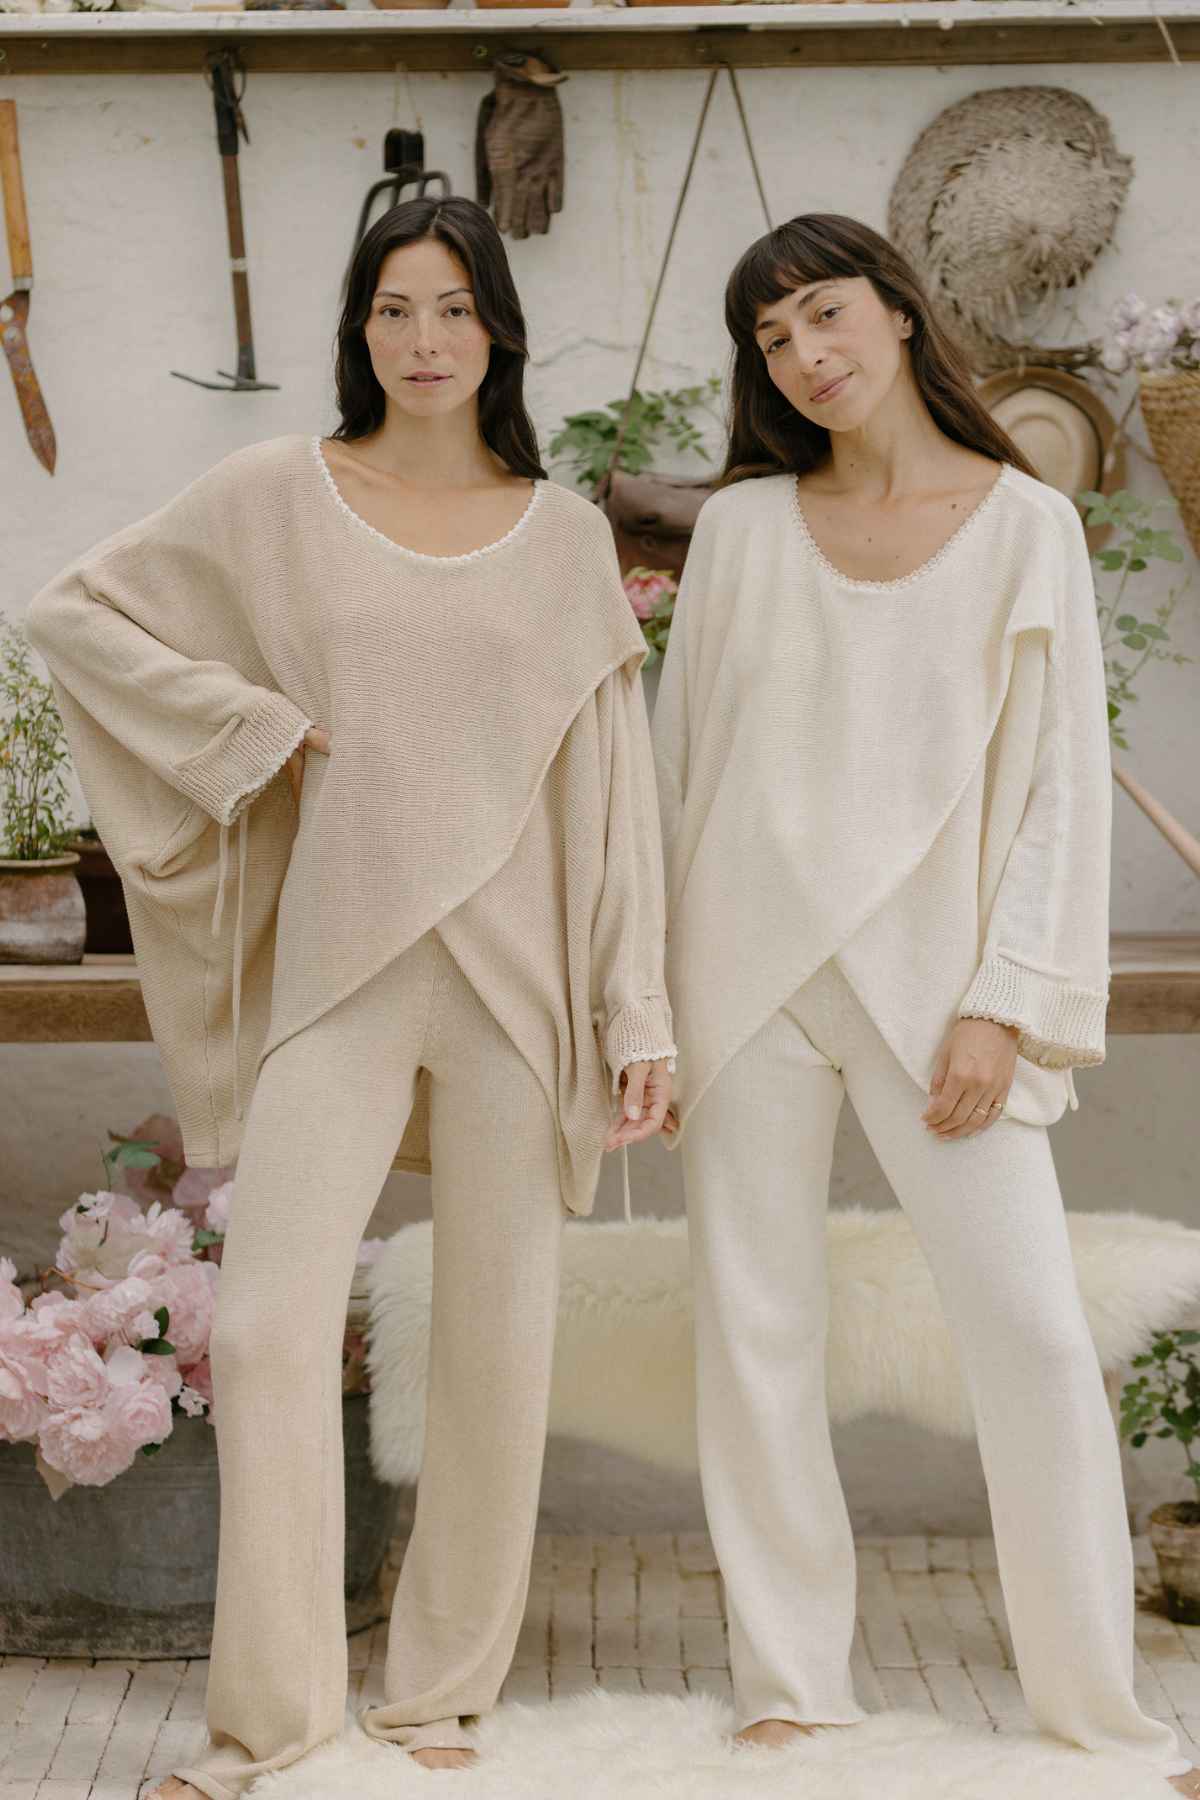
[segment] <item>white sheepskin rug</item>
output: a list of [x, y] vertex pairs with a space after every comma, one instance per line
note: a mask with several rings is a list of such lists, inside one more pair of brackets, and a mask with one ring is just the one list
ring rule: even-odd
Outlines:
[[[677, 1473], [697, 1469], [690, 1275], [685, 1217], [612, 1223], [577, 1220], [566, 1223], [549, 1432], [603, 1446]], [[936, 1431], [970, 1439], [974, 1430], [969, 1398], [927, 1263], [904, 1212], [841, 1207], [828, 1214], [830, 1302], [827, 1377], [830, 1418], [840, 1422], [872, 1413], [897, 1415]], [[1169, 1327], [1200, 1310], [1200, 1230], [1131, 1211], [1066, 1214], [1084, 1307], [1104, 1370], [1114, 1369], [1144, 1348], [1155, 1330]], [[370, 1344], [372, 1457], [379, 1476], [397, 1485], [416, 1482], [421, 1460], [432, 1274], [432, 1226], [424, 1221], [404, 1227], [389, 1240], [372, 1269]]]
[[708, 1697], [633, 1697], [596, 1691], [540, 1706], [505, 1705], [481, 1721], [476, 1733], [480, 1759], [469, 1771], [426, 1770], [397, 1747], [373, 1742], [354, 1726], [337, 1742], [314, 1751], [290, 1768], [258, 1778], [248, 1793], [277, 1800], [404, 1800], [405, 1796], [470, 1800], [1170, 1800], [1175, 1791], [1164, 1778], [1125, 1762], [1026, 1733], [989, 1731], [909, 1711], [888, 1710], [849, 1730], [827, 1731], [779, 1750], [730, 1746], [733, 1718], [726, 1704]]

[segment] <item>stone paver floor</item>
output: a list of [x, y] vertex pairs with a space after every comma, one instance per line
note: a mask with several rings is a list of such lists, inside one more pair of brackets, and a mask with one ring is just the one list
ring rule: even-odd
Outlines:
[[[595, 1686], [623, 1693], [730, 1693], [723, 1597], [710, 1543], [702, 1533], [629, 1537], [539, 1537], [526, 1617], [502, 1697], [533, 1703]], [[852, 1658], [856, 1691], [868, 1711], [894, 1706], [932, 1711], [1002, 1731], [1031, 1725], [1018, 1688], [991, 1538], [858, 1537], [859, 1617]], [[207, 1660], [147, 1662], [11, 1657], [0, 1659], [0, 1800], [137, 1800], [193, 1742], [204, 1707]], [[1200, 1761], [1200, 1628], [1176, 1626], [1159, 1609], [1155, 1561], [1147, 1539], [1134, 1544], [1137, 1569], [1136, 1689], [1144, 1710], [1174, 1723], [1186, 1751]], [[385, 1622], [349, 1638], [352, 1702], [382, 1700]], [[404, 1548], [397, 1539], [384, 1577], [389, 1595]]]

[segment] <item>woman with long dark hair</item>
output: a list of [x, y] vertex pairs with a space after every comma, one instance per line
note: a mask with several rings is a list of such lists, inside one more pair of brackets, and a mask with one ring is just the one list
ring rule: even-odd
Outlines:
[[[31, 602], [29, 636], [46, 657], [95, 821], [125, 883], [144, 996], [175, 1097], [189, 1165], [238, 1164], [210, 1346], [221, 1481], [220, 1551], [205, 1747], [158, 1790], [234, 1800], [260, 1772], [282, 1768], [340, 1732], [347, 1689], [340, 1353], [356, 1249], [398, 1148], [432, 1172], [434, 1271], [425, 1437], [416, 1513], [392, 1608], [382, 1703], [363, 1710], [362, 1726], [430, 1767], [463, 1767], [475, 1752], [467, 1724], [494, 1706], [523, 1617], [538, 1506], [564, 1214], [590, 1212], [603, 1153], [658, 1131], [670, 1093], [671, 1017], [662, 975], [663, 886], [653, 764], [640, 678], [646, 645], [624, 592], [609, 523], [588, 500], [546, 478], [523, 400], [525, 328], [501, 238], [485, 209], [466, 199], [413, 199], [387, 212], [363, 238], [350, 267], [337, 345], [338, 427], [328, 439], [297, 433], [237, 450], [167, 504], [79, 558]], [[233, 931], [224, 905], [229, 827], [238, 831]]]
[[1048, 1734], [1182, 1778], [1190, 1766], [1169, 1726], [1142, 1713], [1132, 1690], [1133, 1573], [1118, 1444], [1079, 1295], [1047, 1128], [1076, 1097], [1071, 1069], [1104, 1060], [1111, 799], [1105, 680], [1087, 547], [1073, 502], [1042, 482], [975, 396], [965, 363], [934, 317], [915, 273], [880, 234], [842, 215], [808, 214], [788, 221], [749, 247], [728, 280], [725, 317], [734, 346], [731, 438], [720, 487], [701, 509], [678, 597], [652, 725], [668, 859], [668, 971], [681, 1050], [678, 1093], [663, 1140], [682, 1151], [695, 1287], [700, 1453], [706, 1507], [727, 1591], [737, 1739], [771, 1744], [864, 1718], [848, 1673], [855, 1614], [854, 1542], [831, 1448], [825, 1397], [825, 1220], [835, 1125], [846, 1092], [930, 1263], [972, 1396], [1018, 1670], [1032, 1717]]

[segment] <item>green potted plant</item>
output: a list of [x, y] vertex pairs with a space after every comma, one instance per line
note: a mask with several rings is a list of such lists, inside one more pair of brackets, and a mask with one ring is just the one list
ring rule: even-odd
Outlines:
[[700, 427], [705, 413], [720, 427], [722, 421], [714, 403], [722, 384], [714, 375], [701, 383], [672, 390], [650, 391], [635, 389], [631, 396], [567, 416], [548, 446], [552, 463], [566, 463], [574, 477], [603, 506], [612, 526], [622, 575], [646, 565], [680, 574], [698, 509], [713, 490], [714, 479], [660, 473], [653, 465], [662, 450], [711, 461]]
[[1138, 1450], [1152, 1437], [1179, 1441], [1186, 1460], [1185, 1474], [1197, 1497], [1158, 1505], [1149, 1516], [1149, 1534], [1156, 1554], [1168, 1616], [1181, 1624], [1200, 1625], [1200, 1465], [1193, 1445], [1200, 1434], [1200, 1371], [1194, 1347], [1200, 1343], [1200, 1331], [1188, 1329], [1158, 1331], [1150, 1350], [1132, 1359], [1132, 1368], [1146, 1371], [1124, 1386], [1121, 1396], [1120, 1432]]
[[29, 643], [20, 627], [5, 619], [0, 628], [0, 963], [77, 963], [83, 958], [86, 936], [86, 907], [75, 871], [80, 854], [69, 847], [74, 830], [69, 818], [69, 796], [64, 771], [70, 756], [51, 684], [34, 674]]

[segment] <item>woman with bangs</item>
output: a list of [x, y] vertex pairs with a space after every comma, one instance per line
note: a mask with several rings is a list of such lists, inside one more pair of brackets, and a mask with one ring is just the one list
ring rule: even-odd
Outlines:
[[929, 1263], [972, 1399], [1005, 1599], [1024, 1697], [1040, 1730], [1161, 1773], [1192, 1795], [1200, 1781], [1169, 1725], [1144, 1714], [1133, 1694], [1133, 1567], [1117, 1438], [1079, 1294], [1047, 1127], [1077, 1102], [1072, 1071], [1105, 1059], [1111, 789], [1105, 677], [1087, 545], [1074, 503], [1041, 480], [975, 395], [966, 363], [938, 321], [912, 268], [878, 232], [838, 214], [789, 219], [747, 249], [728, 280], [725, 317], [733, 344], [731, 439], [719, 486], [700, 511], [678, 595], [652, 725], [667, 862], [667, 969], [680, 1056], [663, 1142], [682, 1153], [695, 1291], [699, 1437], [704, 1498], [727, 1594], [737, 1742], [774, 1744], [864, 1719], [849, 1676], [856, 1587], [853, 1535], [831, 1447], [825, 1392], [826, 1212], [836, 1124], [845, 1093]]

